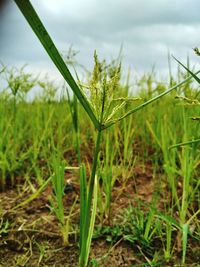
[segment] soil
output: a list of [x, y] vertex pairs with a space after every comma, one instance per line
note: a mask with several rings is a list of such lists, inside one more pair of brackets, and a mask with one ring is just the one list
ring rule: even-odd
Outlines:
[[[56, 267], [67, 266], [71, 267], [78, 266], [78, 255], [79, 253], [77, 232], [79, 220], [79, 190], [78, 175], [75, 173], [66, 172], [66, 181], [68, 185], [65, 192], [64, 203], [66, 210], [66, 214], [69, 214], [71, 205], [73, 204], [76, 198], [78, 198], [72, 215], [71, 222], [72, 227], [69, 242], [70, 246], [64, 246], [60, 234], [57, 221], [50, 209], [49, 200], [49, 196], [53, 193], [50, 185], [35, 199], [26, 205], [16, 208], [17, 205], [28, 198], [31, 194], [30, 187], [21, 182], [15, 187], [8, 187], [0, 193], [0, 213], [2, 213], [0, 224], [0, 267], [7, 266], [5, 267], [25, 266], [29, 267], [40, 266], [54, 266]], [[126, 180], [120, 179], [116, 180], [112, 193], [112, 199], [110, 219], [104, 217], [104, 225], [115, 225], [115, 220], [120, 213], [131, 204], [136, 205], [136, 200], [142, 200], [147, 205], [151, 202], [155, 186], [159, 186], [159, 181], [155, 181], [151, 162], [147, 162], [139, 164], [126, 174]], [[94, 266], [116, 267], [120, 266], [124, 267], [139, 266], [148, 266], [147, 261], [148, 256], [142, 253], [140, 247], [137, 243], [134, 245], [122, 238], [113, 242], [109, 242], [102, 236], [93, 240], [90, 256]], [[184, 266], [199, 266], [200, 256], [198, 243], [193, 240], [189, 240], [187, 255], [187, 264]], [[182, 266], [179, 264], [181, 257], [180, 252], [177, 252], [175, 257], [172, 261], [167, 263], [163, 261], [155, 266]], [[161, 189], [161, 196], [158, 208], [162, 209], [165, 205], [164, 200], [169, 193], [167, 187]], [[98, 225], [99, 218], [95, 221]], [[162, 198], [162, 194], [165, 194], [165, 198]], [[161, 246], [159, 242], [157, 246]], [[8, 227], [5, 226], [8, 222]]]

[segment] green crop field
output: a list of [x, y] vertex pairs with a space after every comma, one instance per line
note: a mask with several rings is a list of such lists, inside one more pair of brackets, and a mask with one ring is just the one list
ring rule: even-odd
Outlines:
[[[178, 68], [176, 75], [170, 74], [168, 80], [158, 82], [154, 71], [130, 82], [130, 74], [124, 79], [123, 63], [120, 57], [110, 63], [103, 60], [94, 51], [94, 69], [85, 73], [84, 83], [80, 80], [76, 71], [73, 78], [68, 66], [76, 70], [76, 65], [62, 58], [44, 26], [28, 1], [15, 0], [27, 21], [66, 82], [61, 89], [47, 78], [42, 80], [28, 73], [23, 69], [0, 66], [0, 77], [6, 86], [0, 86], [0, 266], [82, 266], [200, 266], [200, 253], [199, 249], [200, 229], [200, 97], [198, 72], [191, 71], [189, 60], [186, 66], [177, 60]], [[34, 96], [31, 100], [28, 96], [35, 88], [39, 89], [40, 94]], [[196, 47], [197, 59], [200, 51]], [[132, 83], [137, 90], [133, 92]]]

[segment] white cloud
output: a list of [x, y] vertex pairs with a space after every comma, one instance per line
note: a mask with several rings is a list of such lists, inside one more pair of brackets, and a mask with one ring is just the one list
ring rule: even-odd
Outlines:
[[[121, 44], [123, 44], [124, 64], [126, 66], [130, 65], [140, 72], [145, 71], [150, 71], [154, 63], [160, 73], [165, 73], [167, 68], [167, 56], [168, 50], [180, 59], [185, 60], [187, 53], [191, 56], [192, 62], [197, 62], [198, 58], [193, 55], [192, 48], [199, 45], [200, 27], [200, 19], [199, 15], [200, 5], [200, 1], [196, 0], [123, 0], [56, 0], [33, 0], [32, 3], [41, 17], [46, 27], [60, 50], [67, 50], [71, 43], [76, 50], [80, 51], [77, 58], [81, 63], [90, 68], [92, 64], [94, 48], [103, 57], [110, 59], [117, 56]], [[0, 20], [0, 59], [6, 64], [17, 65], [27, 63], [33, 71], [50, 72], [53, 78], [54, 67], [44, 50], [12, 0], [10, 3]], [[57, 73], [54, 78], [61, 77]]]

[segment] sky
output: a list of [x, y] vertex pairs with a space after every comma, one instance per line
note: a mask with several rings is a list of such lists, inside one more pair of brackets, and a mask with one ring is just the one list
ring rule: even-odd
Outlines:
[[[187, 55], [189, 55], [192, 65], [195, 64], [198, 69], [198, 59], [191, 48], [200, 46], [200, 0], [82, 0], [31, 0], [32, 3], [59, 50], [66, 53], [71, 45], [78, 53], [76, 57], [77, 61], [91, 71], [93, 64], [93, 55], [95, 49], [100, 59], [105, 58], [108, 62], [118, 56], [121, 46], [123, 46], [122, 52], [124, 69], [130, 68], [133, 76], [143, 73], [150, 72], [154, 66], [159, 76], [166, 76], [168, 72], [168, 61], [167, 59], [168, 51], [184, 63], [186, 62]], [[43, 75], [47, 73], [51, 79], [61, 81], [62, 78], [56, 69], [14, 2], [10, 0], [3, 1], [7, 4], [2, 6], [0, 12], [0, 61], [9, 66], [21, 67], [27, 63], [27, 69], [35, 74], [39, 74]], [[174, 70], [178, 67], [173, 58], [171, 63]]]

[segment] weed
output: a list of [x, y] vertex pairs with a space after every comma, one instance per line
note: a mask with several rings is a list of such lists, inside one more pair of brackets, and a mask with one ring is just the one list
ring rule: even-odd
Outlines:
[[[104, 215], [109, 218], [110, 214], [112, 196], [111, 192], [116, 180], [122, 178], [123, 188], [126, 187], [129, 175], [124, 174], [125, 170], [134, 177], [134, 169], [137, 159], [133, 157], [133, 146], [137, 144], [143, 153], [139, 156], [144, 159], [149, 157], [150, 153], [148, 145], [152, 145], [151, 149], [157, 153], [154, 157], [157, 165], [153, 171], [158, 177], [164, 189], [166, 185], [172, 191], [168, 200], [165, 195], [164, 214], [157, 211], [157, 200], [151, 203], [148, 212], [144, 212], [142, 204], [137, 208], [130, 208], [124, 212], [124, 225], [105, 229], [108, 241], [115, 242], [122, 234], [122, 238], [136, 246], [150, 266], [159, 261], [159, 256], [153, 247], [160, 234], [165, 259], [171, 258], [174, 252], [173, 235], [175, 231], [182, 234], [177, 236], [178, 249], [182, 251], [182, 264], [186, 261], [186, 252], [190, 228], [195, 224], [195, 236], [199, 226], [197, 218], [199, 210], [195, 201], [198, 195], [199, 155], [198, 141], [199, 123], [199, 94], [193, 95], [190, 82], [193, 77], [199, 82], [199, 77], [187, 68], [187, 74], [181, 82], [176, 82], [170, 73], [170, 88], [163, 84], [158, 84], [154, 89], [154, 71], [139, 81], [138, 86], [143, 87], [145, 82], [147, 93], [133, 98], [128, 89], [129, 85], [121, 86], [121, 63], [107, 65], [105, 61], [100, 62], [95, 51], [94, 56], [94, 69], [87, 82], [83, 83], [75, 81], [68, 68], [35, 11], [29, 1], [14, 0], [18, 6], [54, 63], [72, 90], [75, 96], [71, 99], [68, 95], [68, 101], [63, 97], [58, 104], [55, 100], [56, 87], [50, 82], [39, 82], [43, 90], [44, 98], [31, 103], [26, 103], [26, 93], [32, 88], [34, 82], [30, 76], [16, 75], [10, 74], [8, 83], [14, 97], [2, 94], [0, 109], [0, 132], [1, 136], [0, 145], [0, 159], [2, 182], [3, 186], [10, 178], [12, 185], [20, 175], [26, 178], [24, 188], [29, 187], [32, 192], [30, 197], [18, 204], [15, 208], [21, 207], [36, 198], [47, 186], [51, 181], [54, 192], [50, 201], [52, 210], [57, 218], [64, 243], [68, 244], [70, 216], [75, 204], [71, 208], [69, 216], [65, 215], [63, 200], [65, 166], [62, 160], [67, 153], [73, 143], [77, 154], [80, 176], [80, 217], [79, 266], [87, 266], [88, 262], [96, 215], [100, 212], [101, 223]], [[91, 171], [89, 162], [83, 163], [83, 158], [81, 154], [81, 138], [85, 137], [90, 124], [94, 126], [91, 130], [90, 136], [94, 136], [94, 150]], [[82, 115], [81, 108], [85, 110], [89, 117], [89, 121]], [[121, 169], [118, 176], [113, 175], [117, 165]], [[171, 97], [166, 95], [178, 89], [178, 99], [174, 92]], [[165, 102], [155, 102], [163, 96], [166, 96]], [[28, 107], [30, 116], [27, 121], [27, 109]], [[189, 108], [195, 108], [195, 116]], [[99, 191], [99, 180], [103, 185]], [[180, 105], [180, 100], [185, 101], [184, 105]], [[129, 117], [138, 111], [137, 116]], [[38, 190], [34, 183], [40, 184]], [[123, 120], [122, 125], [115, 125]], [[75, 137], [71, 143], [74, 131]], [[198, 123], [193, 125], [190, 121]], [[164, 197], [164, 192], [159, 193]]]

